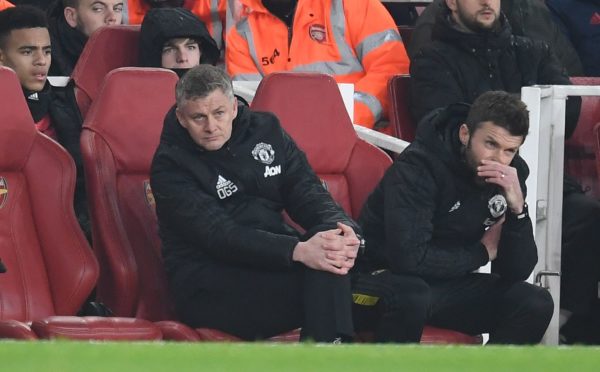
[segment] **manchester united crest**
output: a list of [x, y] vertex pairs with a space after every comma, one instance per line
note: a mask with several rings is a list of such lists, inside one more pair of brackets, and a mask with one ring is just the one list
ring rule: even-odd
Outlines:
[[5, 203], [8, 198], [8, 187], [7, 182], [5, 178], [0, 176], [0, 210], [4, 205]]
[[504, 196], [500, 194], [497, 194], [490, 198], [488, 202], [488, 207], [491, 214], [494, 218], [497, 218], [501, 216], [506, 212], [507, 208], [507, 202]]
[[270, 144], [267, 144], [262, 142], [257, 144], [252, 151], [252, 155], [254, 159], [264, 164], [269, 165], [274, 161], [275, 152]]
[[321, 43], [325, 42], [327, 38], [326, 35], [326, 30], [325, 26], [318, 24], [314, 24], [309, 27], [309, 34], [310, 38], [319, 43]]

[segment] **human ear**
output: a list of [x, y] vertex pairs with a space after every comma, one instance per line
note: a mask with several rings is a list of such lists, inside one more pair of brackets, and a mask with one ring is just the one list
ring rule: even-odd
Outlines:
[[68, 23], [70, 27], [75, 28], [76, 28], [78, 24], [77, 19], [78, 21], [78, 16], [77, 11], [75, 8], [71, 7], [65, 7], [64, 10], [64, 16], [67, 23]]
[[460, 126], [459, 131], [459, 138], [463, 146], [466, 146], [468, 143], [470, 138], [470, 134], [469, 129], [465, 123], [464, 123]]

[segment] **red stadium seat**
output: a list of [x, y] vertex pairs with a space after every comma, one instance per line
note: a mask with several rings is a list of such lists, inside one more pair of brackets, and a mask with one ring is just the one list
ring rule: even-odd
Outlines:
[[[154, 205], [149, 183], [149, 171], [153, 154], [158, 145], [164, 116], [175, 101], [174, 88], [178, 78], [173, 72], [161, 69], [135, 68], [126, 67], [117, 69], [109, 73], [84, 122], [81, 139], [81, 144], [92, 223], [93, 248], [100, 263], [100, 276], [96, 295], [118, 316], [132, 316], [155, 321], [175, 318], [167, 292], [166, 279], [162, 266]], [[143, 92], [139, 97], [135, 92]]]
[[161, 330], [150, 322], [137, 319], [82, 317], [74, 317], [90, 294], [98, 277], [98, 264], [76, 220], [73, 209], [73, 198], [75, 179], [75, 165], [69, 154], [57, 143], [37, 131], [23, 95], [18, 79], [12, 70], [0, 66], [0, 152], [0, 255], [8, 271], [0, 275], [0, 338], [18, 338], [22, 339], [55, 338], [114, 340], [153, 340], [162, 338]]
[[[594, 125], [600, 121], [600, 96], [592, 96], [588, 97], [582, 97], [582, 105], [579, 120], [575, 131], [572, 136], [565, 143], [565, 169], [566, 173], [574, 177], [581, 182], [584, 188], [589, 188], [593, 196], [600, 199], [600, 184], [598, 177], [600, 174], [596, 170], [596, 165], [598, 158], [594, 150], [595, 144], [595, 137], [593, 131]], [[572, 77], [571, 82], [575, 85], [596, 85], [600, 86], [600, 77]]]
[[[271, 111], [277, 115], [285, 129], [307, 155], [309, 162], [317, 174], [325, 183], [333, 197], [350, 215], [356, 218], [368, 196], [375, 187], [392, 161], [384, 152], [357, 137], [340, 95], [336, 82], [329, 75], [301, 73], [274, 73], [263, 78], [258, 88], [252, 103], [252, 110]], [[422, 337], [422, 343], [458, 343], [481, 344], [481, 336], [471, 336], [453, 331], [426, 327]]]
[[388, 92], [390, 99], [390, 109], [389, 116], [391, 125], [396, 128], [397, 137], [411, 143], [415, 138], [417, 123], [414, 122], [408, 107], [409, 101], [409, 93], [410, 75], [395, 75], [388, 81]]
[[[100, 275], [96, 295], [118, 316], [130, 316], [154, 321], [161, 328], [164, 339], [192, 341], [207, 340], [214, 341], [239, 340], [233, 336], [216, 330], [204, 329], [194, 330], [178, 322], [169, 296], [166, 275], [163, 268], [153, 198], [149, 183], [149, 175], [152, 158], [158, 145], [165, 115], [175, 102], [174, 88], [178, 78], [176, 74], [168, 70], [148, 68], [119, 68], [109, 73], [84, 123], [81, 144], [92, 223], [93, 247], [100, 264]], [[135, 92], [143, 92], [139, 97]]]
[[73, 71], [71, 78], [75, 86], [75, 97], [82, 116], [85, 118], [92, 102], [97, 96], [105, 76], [112, 70], [120, 67], [137, 66], [138, 60], [138, 45], [140, 26], [116, 25], [101, 28], [90, 37]]

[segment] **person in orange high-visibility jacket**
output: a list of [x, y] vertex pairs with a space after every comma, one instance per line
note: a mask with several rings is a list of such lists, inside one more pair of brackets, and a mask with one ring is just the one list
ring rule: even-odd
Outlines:
[[6, 0], [0, 0], [0, 11], [14, 6], [13, 4]]
[[127, 7], [123, 13], [123, 23], [133, 25], [142, 23], [145, 13], [152, 7], [152, 3], [157, 3], [155, 7], [159, 7], [158, 3], [163, 3], [159, 6], [171, 6], [174, 7], [183, 5], [183, 7], [189, 10], [197, 16], [206, 26], [211, 36], [217, 43], [218, 48], [223, 49], [224, 32], [227, 0], [169, 0], [165, 1], [149, 0], [127, 0]]
[[354, 122], [370, 128], [380, 119], [387, 116], [389, 101], [386, 84], [392, 75], [408, 73], [409, 61], [405, 48], [392, 18], [379, 0], [287, 0], [291, 5], [291, 11], [281, 10], [282, 0], [240, 0], [242, 4], [252, 9], [249, 15], [230, 30], [227, 36], [226, 61], [227, 71], [234, 80], [259, 80], [267, 74], [278, 71], [298, 71], [327, 73], [333, 76], [338, 83], [353, 83], [355, 88], [354, 99]]

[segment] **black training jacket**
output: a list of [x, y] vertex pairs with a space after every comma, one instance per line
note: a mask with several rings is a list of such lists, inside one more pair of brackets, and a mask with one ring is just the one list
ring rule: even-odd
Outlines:
[[[414, 118], [419, 120], [432, 110], [458, 102], [471, 103], [483, 93], [492, 90], [500, 90], [512, 93], [520, 93], [523, 86], [551, 84], [569, 85], [570, 81], [562, 66], [545, 42], [524, 37], [512, 35], [511, 26], [502, 14], [499, 29], [477, 33], [468, 33], [457, 29], [449, 16], [440, 15], [436, 20], [432, 37], [434, 41], [417, 52], [411, 61], [410, 71], [411, 77], [411, 108]], [[577, 123], [580, 105], [580, 97], [572, 97], [567, 100], [567, 115], [565, 127], [566, 136], [569, 137], [573, 132]]]
[[216, 263], [273, 270], [285, 270], [292, 267], [292, 251], [301, 238], [301, 234], [284, 222], [281, 212], [285, 209], [291, 218], [307, 231], [306, 236], [327, 229], [336, 228], [336, 222], [344, 222], [355, 228], [355, 224], [334, 201], [311, 169], [304, 154], [281, 127], [277, 118], [271, 113], [253, 112], [245, 107], [239, 107], [230, 139], [220, 150], [206, 151], [196, 145], [183, 127], [177, 121], [174, 107], [166, 116], [160, 143], [153, 160], [151, 171], [151, 185], [156, 202], [165, 266], [172, 286], [180, 296], [202, 284], [202, 268]]
[[[502, 209], [494, 208], [494, 204], [501, 192], [499, 186], [488, 184], [479, 187], [474, 180], [474, 174], [466, 165], [460, 150], [461, 145], [458, 136], [458, 129], [465, 119], [470, 106], [462, 104], [456, 104], [444, 109], [438, 110], [427, 116], [419, 125], [416, 140], [400, 154], [369, 198], [362, 211], [359, 220], [367, 243], [365, 255], [359, 257], [358, 268], [363, 271], [389, 269], [396, 273], [416, 275], [433, 279], [459, 277], [475, 270], [488, 262], [488, 253], [480, 241], [487, 226], [502, 218]], [[493, 264], [492, 271], [510, 280], [522, 280], [527, 278], [537, 262], [537, 252], [529, 217], [518, 219], [508, 210], [504, 223], [497, 257]], [[517, 169], [524, 194], [528, 167], [517, 154], [510, 165]]]

